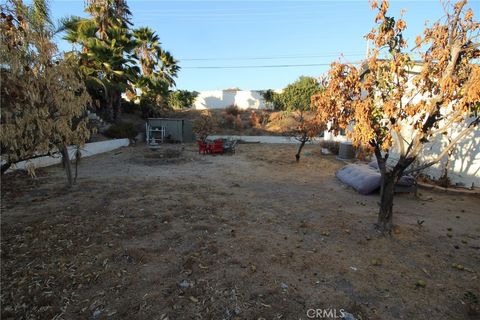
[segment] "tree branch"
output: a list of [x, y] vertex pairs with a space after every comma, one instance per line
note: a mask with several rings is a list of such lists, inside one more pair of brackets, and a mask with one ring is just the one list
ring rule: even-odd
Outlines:
[[[452, 43], [457, 35], [456, 29], [460, 19], [460, 15], [462, 11], [462, 10], [465, 5], [467, 1], [465, 0], [456, 4], [459, 5], [458, 11], [457, 11], [453, 20], [454, 21], [450, 23], [452, 29], [451, 33], [452, 32], [449, 37], [449, 45], [452, 45]], [[447, 20], [449, 17], [447, 13], [447, 15]]]
[[460, 110], [459, 111], [453, 112], [446, 116], [445, 118], [449, 118], [449, 120], [447, 122], [443, 127], [436, 130], [431, 131], [426, 135], [430, 136], [434, 136], [440, 133], [444, 133], [457, 119], [457, 117], [461, 116], [462, 114]]
[[394, 136], [397, 144], [398, 144], [400, 150], [400, 154], [403, 155], [404, 155], [405, 149], [404, 143], [402, 142], [406, 141], [403, 137], [401, 133], [401, 130], [396, 130], [394, 131], [395, 135]]
[[[438, 157], [431, 161], [427, 163], [416, 168], [411, 169], [404, 172], [404, 174], [408, 174], [413, 172], [420, 171], [429, 167], [439, 162], [455, 145], [455, 144], [473, 130], [476, 126], [477, 125], [472, 125], [470, 124], [467, 128], [462, 131], [456, 138], [452, 140], [446, 148], [442, 151]], [[474, 121], [478, 124], [478, 119]]]
[[386, 172], [386, 159], [383, 158], [379, 147], [377, 142], [375, 142], [374, 145], [374, 150], [377, 161], [379, 167], [380, 173], [381, 171], [382, 177]]

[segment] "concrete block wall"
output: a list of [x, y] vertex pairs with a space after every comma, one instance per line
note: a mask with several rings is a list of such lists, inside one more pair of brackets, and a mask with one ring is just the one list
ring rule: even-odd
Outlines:
[[[82, 157], [88, 157], [93, 155], [102, 153], [110, 151], [117, 149], [121, 147], [128, 146], [130, 142], [129, 139], [112, 139], [114, 140], [99, 141], [101, 142], [86, 143], [81, 149]], [[50, 156], [46, 156], [24, 161], [19, 162], [12, 166], [9, 170], [26, 169], [27, 166], [32, 165], [35, 167], [45, 167], [61, 163], [61, 156], [59, 155], [54, 157]], [[73, 146], [68, 147], [69, 154], [71, 159], [75, 158], [76, 147]]]

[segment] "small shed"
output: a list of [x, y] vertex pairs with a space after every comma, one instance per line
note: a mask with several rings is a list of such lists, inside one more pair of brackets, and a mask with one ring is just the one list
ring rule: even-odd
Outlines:
[[192, 130], [192, 123], [189, 119], [175, 118], [148, 118], [146, 124], [146, 142], [149, 144], [155, 144], [167, 142], [174, 143], [189, 143], [195, 141], [195, 136]]

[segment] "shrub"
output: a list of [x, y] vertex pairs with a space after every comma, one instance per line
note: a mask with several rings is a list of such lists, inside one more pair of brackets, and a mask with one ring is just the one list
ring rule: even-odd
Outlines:
[[272, 112], [269, 116], [269, 120], [270, 122], [274, 122], [282, 120], [286, 117], [284, 112]]
[[267, 112], [262, 110], [259, 117], [259, 121], [260, 125], [264, 125], [263, 126], [267, 125], [270, 121], [270, 113]]
[[155, 100], [147, 99], [142, 99], [140, 102], [140, 108], [142, 115], [144, 119], [148, 118], [152, 118], [161, 117], [164, 113], [169, 111], [169, 107], [168, 106], [165, 102], [165, 100], [158, 99], [154, 101]]
[[105, 135], [108, 137], [116, 139], [123, 138], [127, 138], [131, 139], [135, 138], [138, 133], [138, 131], [134, 126], [132, 123], [117, 123], [112, 125], [105, 131]]
[[439, 179], [435, 181], [437, 185], [438, 185], [445, 188], [451, 187], [453, 185], [450, 179], [447, 175], [442, 175]]
[[203, 111], [200, 118], [195, 120], [193, 123], [193, 131], [197, 136], [198, 140], [205, 141], [210, 134], [214, 133], [215, 130], [217, 126], [217, 118], [208, 110], [204, 110], [206, 111]]
[[233, 115], [235, 117], [239, 115], [240, 114], [240, 110], [239, 110], [238, 106], [234, 105], [231, 105], [225, 109], [226, 114], [229, 115]]
[[226, 114], [222, 115], [223, 120], [222, 123], [224, 127], [229, 128], [233, 128], [236, 118], [234, 115], [230, 114]]
[[340, 143], [337, 141], [322, 141], [321, 146], [322, 148], [326, 148], [328, 150], [333, 154], [338, 155]]
[[254, 128], [258, 127], [260, 124], [259, 117], [258, 117], [256, 112], [255, 111], [251, 111], [249, 119], [250, 126]]
[[124, 112], [128, 114], [133, 114], [137, 108], [137, 106], [134, 102], [125, 100], [126, 99], [122, 99], [121, 103], [121, 107], [123, 111]]
[[241, 129], [243, 128], [243, 124], [241, 118], [239, 114], [237, 114], [237, 115], [234, 122], [234, 128], [237, 129]]

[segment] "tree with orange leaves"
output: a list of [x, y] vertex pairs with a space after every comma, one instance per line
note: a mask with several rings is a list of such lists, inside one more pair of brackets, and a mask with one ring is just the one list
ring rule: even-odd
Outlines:
[[[317, 121], [322, 122], [333, 121], [332, 131], [350, 127], [348, 134], [355, 145], [368, 148], [375, 154], [382, 178], [380, 207], [377, 226], [382, 231], [390, 234], [392, 227], [393, 200], [395, 183], [402, 175], [424, 169], [440, 161], [456, 144], [478, 128], [480, 120], [480, 68], [478, 64], [480, 29], [480, 23], [474, 20], [473, 10], [468, 8], [466, 0], [445, 7], [445, 20], [440, 20], [425, 30], [423, 36], [417, 37], [414, 50], [407, 52], [408, 46], [403, 36], [406, 24], [402, 17], [396, 19], [387, 15], [389, 1], [371, 2], [372, 8], [379, 11], [375, 19], [377, 26], [365, 37], [375, 45], [361, 67], [334, 62], [325, 81], [325, 91], [312, 97], [312, 101], [317, 109]], [[456, 134], [435, 159], [415, 168], [411, 166], [428, 143], [453, 130]], [[411, 51], [419, 53], [420, 61], [413, 61]], [[392, 162], [389, 157], [393, 152], [399, 156]]]

